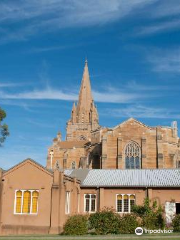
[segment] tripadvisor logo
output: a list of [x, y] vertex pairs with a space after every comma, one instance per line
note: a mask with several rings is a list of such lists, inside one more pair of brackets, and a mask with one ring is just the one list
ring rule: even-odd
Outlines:
[[143, 229], [141, 227], [137, 227], [135, 230], [136, 235], [142, 235], [143, 233]]
[[[162, 229], [154, 230], [150, 230], [144, 229], [145, 234], [146, 233], [151, 233], [149, 234], [156, 233], [171, 233], [174, 231], [172, 230], [165, 230], [167, 229], [160, 230]], [[143, 233], [143, 228], [139, 227], [138, 226], [135, 230], [136, 235], [142, 235]]]

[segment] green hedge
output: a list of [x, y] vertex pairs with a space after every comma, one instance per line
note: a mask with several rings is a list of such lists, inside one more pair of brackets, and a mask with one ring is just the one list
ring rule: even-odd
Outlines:
[[180, 214], [178, 214], [173, 218], [172, 223], [172, 224], [174, 232], [180, 232]]
[[137, 205], [133, 206], [132, 210], [138, 217], [142, 219], [142, 227], [144, 227], [148, 229], [163, 229], [165, 226], [165, 221], [163, 217], [163, 210], [160, 204], [159, 208], [156, 201], [153, 201], [151, 205], [150, 202], [151, 201], [147, 198], [145, 198], [144, 203], [143, 205]]
[[124, 216], [120, 217], [119, 224], [119, 230], [121, 234], [130, 234], [135, 233], [135, 229], [140, 226], [140, 225], [137, 220], [137, 217], [135, 215], [131, 214], [125, 214], [127, 215], [122, 215]]
[[[74, 215], [69, 218], [64, 226], [64, 234], [69, 235], [84, 235], [88, 233], [103, 234], [118, 234], [120, 233], [125, 234], [129, 234], [134, 233], [136, 228], [140, 226], [149, 229], [163, 229], [165, 226], [165, 221], [163, 217], [163, 211], [161, 206], [157, 207], [157, 203], [154, 201], [151, 206], [148, 199], [145, 199], [143, 206], [134, 206], [133, 211], [135, 212], [131, 214], [125, 214], [122, 216], [116, 213], [111, 209], [106, 208], [101, 211], [88, 215], [90, 216], [84, 215]], [[178, 215], [174, 218], [173, 223], [174, 231], [180, 231], [180, 215]]]
[[105, 209], [103, 210], [90, 215], [89, 220], [90, 228], [91, 230], [94, 229], [96, 234], [118, 234], [119, 232], [119, 220], [120, 218], [118, 214], [114, 213], [115, 212], [111, 209]]
[[64, 226], [64, 229], [63, 234], [66, 235], [84, 235], [88, 233], [88, 219], [86, 215], [75, 215], [70, 217], [69, 217], [67, 221]]
[[164, 229], [165, 225], [165, 221], [163, 217], [162, 213], [153, 213], [155, 212], [151, 213], [145, 216], [143, 216], [143, 226], [148, 229]]

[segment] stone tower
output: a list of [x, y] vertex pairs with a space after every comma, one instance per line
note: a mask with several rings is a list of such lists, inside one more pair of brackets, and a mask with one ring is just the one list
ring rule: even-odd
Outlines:
[[81, 86], [79, 94], [79, 98], [77, 104], [77, 106], [74, 102], [72, 109], [71, 118], [67, 123], [67, 131], [66, 140], [69, 141], [78, 141], [85, 140], [90, 141], [91, 139], [91, 131], [95, 130], [99, 128], [99, 124], [98, 115], [97, 109], [94, 103], [91, 90], [90, 77], [89, 78], [88, 63], [86, 59], [81, 85]]

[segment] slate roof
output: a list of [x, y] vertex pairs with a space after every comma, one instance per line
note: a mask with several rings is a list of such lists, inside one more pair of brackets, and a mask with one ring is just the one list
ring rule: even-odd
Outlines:
[[64, 174], [74, 177], [78, 178], [81, 182], [81, 187], [180, 187], [180, 169], [140, 169], [118, 170], [120, 169], [114, 170], [105, 170], [95, 169], [91, 170], [85, 169], [78, 169], [76, 170], [65, 170]]

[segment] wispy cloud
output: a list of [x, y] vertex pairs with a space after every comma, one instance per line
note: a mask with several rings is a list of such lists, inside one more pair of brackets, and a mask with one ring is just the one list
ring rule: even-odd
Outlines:
[[179, 19], [177, 20], [169, 21], [165, 21], [158, 23], [157, 21], [155, 24], [146, 26], [144, 27], [142, 27], [137, 31], [136, 32], [137, 35], [148, 35], [158, 33], [164, 32], [168, 30], [173, 31], [175, 29], [179, 29], [180, 27], [180, 21]]
[[[0, 21], [1, 25], [0, 30], [0, 44], [5, 43], [9, 41], [26, 40], [31, 36], [41, 33], [41, 34], [54, 31], [58, 31], [61, 29], [74, 27], [101, 26], [116, 21], [135, 13], [136, 11], [140, 11], [143, 17], [147, 19], [154, 19], [159, 21], [152, 24], [153, 25], [144, 26], [138, 30], [138, 34], [143, 35], [152, 34], [177, 28], [179, 28], [180, 24], [179, 19], [174, 19], [174, 17], [178, 17], [180, 13], [180, 5], [179, 0], [165, 0], [161, 1], [157, 0], [135, 0], [131, 1], [119, 0], [91, 0], [87, 1], [77, 0], [45, 0], [41, 1], [33, 0], [30, 1], [26, 0], [8, 0], [0, 2]], [[44, 48], [44, 51], [48, 51], [52, 48]], [[173, 19], [167, 19], [170, 15]], [[13, 28], [9, 26], [14, 26]]]
[[134, 104], [124, 108], [115, 108], [107, 109], [100, 115], [106, 115], [116, 117], [124, 117], [147, 118], [166, 119], [180, 119], [180, 111], [177, 109], [170, 109], [154, 107], [149, 107], [142, 105], [134, 105]]
[[[63, 50], [70, 49], [75, 47], [79, 47], [84, 45], [83, 43], [79, 44], [81, 43], [78, 44], [66, 45], [55, 46], [41, 47], [32, 48], [27, 51], [29, 53], [39, 53], [53, 51]], [[92, 44], [92, 41], [91, 42]], [[87, 42], [86, 43], [87, 45]]]
[[157, 2], [156, 6], [151, 13], [151, 16], [156, 18], [160, 18], [179, 15], [180, 13], [180, 4], [179, 0], [170, 0], [172, 1], [166, 0], [162, 0], [164, 1], [158, 1], [158, 4]]
[[17, 93], [11, 94], [3, 92], [0, 92], [0, 98], [3, 99], [39, 99], [39, 100], [42, 99], [60, 100], [76, 100], [77, 98], [77, 94], [71, 93], [66, 93], [62, 91], [49, 88], [47, 88], [43, 90], [35, 90], [27, 92]]
[[21, 84], [19, 83], [0, 83], [0, 88], [7, 88], [12, 87], [21, 86]]
[[152, 64], [153, 70], [153, 71], [160, 72], [164, 72], [175, 73], [180, 74], [180, 48], [176, 48], [178, 49], [163, 50], [165, 49], [157, 49], [153, 50], [147, 54], [147, 60]]
[[[20, 100], [45, 100], [43, 99], [49, 100], [59, 100], [70, 101], [74, 101], [78, 100], [78, 91], [74, 92], [71, 92], [67, 90], [57, 90], [53, 88], [49, 87], [47, 87], [41, 90], [35, 90], [23, 92], [15, 93], [9, 93], [1, 91], [0, 92], [0, 99], [4, 99], [13, 100], [11, 99]], [[130, 92], [125, 90], [125, 89], [121, 90], [113, 88], [105, 88], [103, 92], [97, 91], [93, 91], [93, 95], [96, 102], [119, 103], [125, 103], [132, 102], [139, 99], [144, 99], [152, 97], [158, 97], [154, 94], [151, 94], [135, 92]]]
[[146, 94], [133, 93], [123, 92], [119, 90], [112, 89], [109, 91], [101, 92], [93, 91], [93, 95], [96, 102], [116, 103], [129, 103], [139, 99], [144, 99], [149, 97], [151, 97]]
[[[111, 0], [111, 2], [108, 0], [92, 0], [88, 1], [76, 0], [46, 0], [42, 1], [32, 0], [31, 1], [25, 0], [19, 0], [15, 1], [11, 0], [0, 2], [0, 19], [1, 27], [0, 31], [3, 33], [3, 37], [0, 38], [2, 44], [9, 40], [26, 40], [28, 37], [37, 33], [41, 30], [41, 33], [46, 32], [52, 31], [60, 29], [67, 27], [80, 27], [87, 26], [100, 25], [115, 21], [126, 16], [137, 9], [142, 8], [147, 5], [157, 1], [158, 0], [135, 0], [131, 1], [117, 0]], [[12, 28], [8, 28], [8, 24], [14, 24], [14, 29], [12, 32]], [[23, 22], [23, 27], [20, 23]]]
[[169, 90], [173, 90], [175, 92], [180, 90], [180, 86], [178, 85], [172, 84], [174, 85], [168, 86], [170, 85], [154, 85], [148, 84], [144, 85], [140, 84], [135, 81], [131, 81], [127, 83], [128, 84], [123, 87], [126, 89], [128, 89], [132, 91], [132, 90], [135, 91], [144, 91], [148, 92], [155, 91], [159, 91], [163, 92], [163, 95], [167, 90], [169, 93]]

